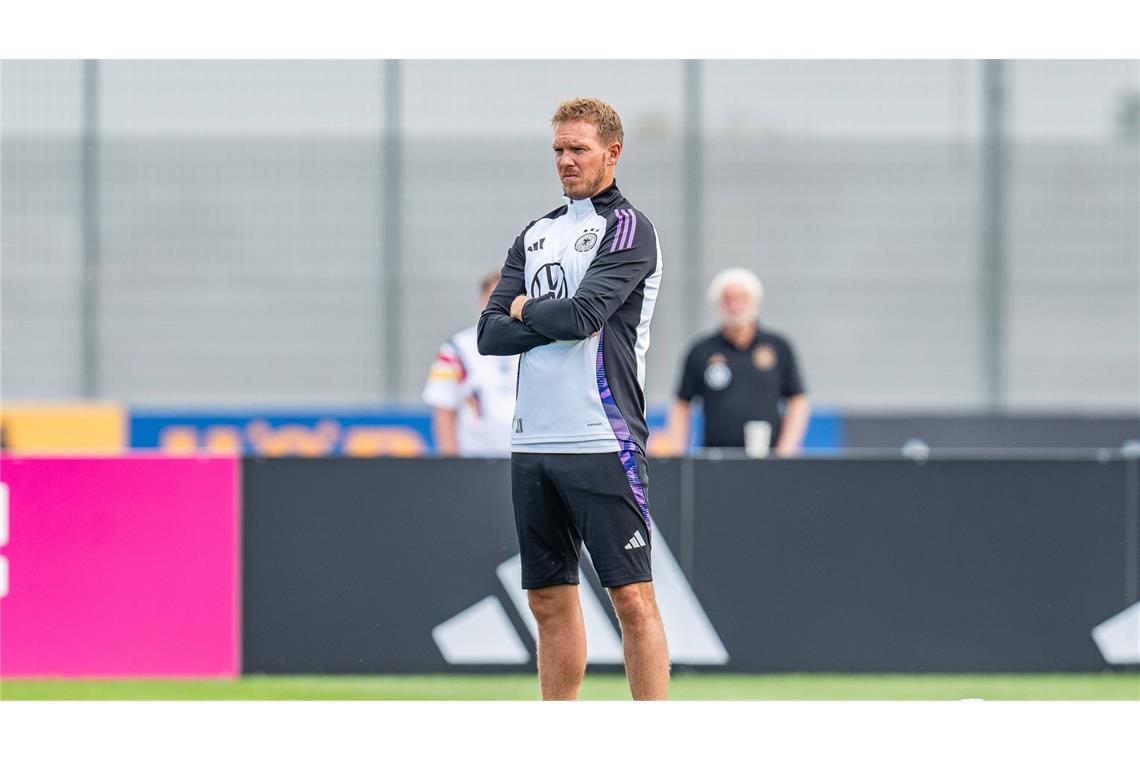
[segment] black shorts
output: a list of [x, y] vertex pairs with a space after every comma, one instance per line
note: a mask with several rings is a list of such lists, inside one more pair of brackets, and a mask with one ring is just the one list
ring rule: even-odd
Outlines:
[[647, 463], [640, 454], [623, 452], [591, 454], [512, 454], [512, 497], [522, 561], [522, 586], [527, 589], [579, 582], [579, 558], [584, 541], [600, 580], [605, 588], [652, 580], [650, 559], [651, 525], [649, 515]]

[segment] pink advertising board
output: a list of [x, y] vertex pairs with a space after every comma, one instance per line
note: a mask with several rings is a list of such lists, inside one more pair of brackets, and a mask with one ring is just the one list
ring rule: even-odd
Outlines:
[[239, 672], [239, 460], [227, 457], [189, 458], [146, 455], [80, 458], [0, 457], [0, 535], [0, 676], [206, 677], [233, 676]]

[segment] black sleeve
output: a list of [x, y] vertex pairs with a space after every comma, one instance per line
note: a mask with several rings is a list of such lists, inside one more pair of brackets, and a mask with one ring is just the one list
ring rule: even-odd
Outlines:
[[501, 277], [480, 317], [477, 332], [477, 344], [479, 353], [483, 355], [512, 355], [524, 353], [532, 348], [551, 343], [552, 339], [541, 334], [510, 316], [510, 306], [516, 296], [525, 294], [525, 255], [523, 247], [523, 235], [519, 235], [511, 247], [501, 272]]
[[781, 362], [783, 369], [781, 381], [781, 396], [785, 398], [803, 394], [805, 390], [800, 374], [795, 355], [788, 341], [782, 341], [784, 355]]
[[697, 346], [693, 346], [689, 352], [683, 364], [680, 382], [677, 393], [677, 398], [682, 401], [691, 402], [693, 398], [702, 395], [702, 373], [700, 367], [700, 358], [697, 350]]
[[630, 210], [628, 219], [637, 221], [625, 222], [615, 219], [598, 247], [600, 251], [592, 261], [572, 298], [556, 298], [549, 296], [527, 302], [523, 309], [523, 322], [539, 333], [556, 340], [582, 340], [597, 332], [627, 299], [641, 281], [655, 269], [657, 264], [657, 242], [651, 223], [638, 212]]

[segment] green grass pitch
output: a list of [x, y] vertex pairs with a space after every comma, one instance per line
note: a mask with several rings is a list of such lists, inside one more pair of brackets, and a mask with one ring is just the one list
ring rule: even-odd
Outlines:
[[[390, 676], [248, 676], [233, 680], [9, 680], [0, 682], [0, 699], [7, 700], [534, 700], [540, 695], [535, 675], [394, 675]], [[1140, 700], [1140, 674], [1118, 672], [1098, 674], [908, 675], [785, 674], [763, 675], [686, 673], [674, 675], [669, 698], [676, 700], [955, 700], [971, 698], [990, 700]], [[580, 697], [592, 700], [629, 700], [629, 691], [621, 674], [588, 674]]]

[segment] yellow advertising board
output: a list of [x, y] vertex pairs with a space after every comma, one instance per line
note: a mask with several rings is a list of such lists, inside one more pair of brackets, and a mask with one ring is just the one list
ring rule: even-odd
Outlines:
[[121, 405], [110, 403], [88, 404], [17, 404], [0, 406], [0, 426], [5, 450], [14, 453], [120, 453], [127, 449], [127, 413]]

